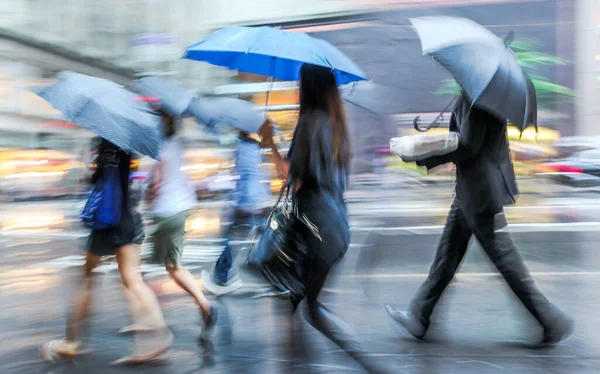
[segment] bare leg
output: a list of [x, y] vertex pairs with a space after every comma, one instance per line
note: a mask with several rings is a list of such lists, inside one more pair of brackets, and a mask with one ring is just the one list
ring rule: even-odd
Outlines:
[[159, 303], [155, 295], [152, 291], [144, 282], [139, 269], [140, 259], [138, 248], [136, 245], [128, 245], [119, 249], [116, 254], [122, 280], [126, 288], [129, 290], [140, 307], [138, 310], [143, 310], [148, 321], [147, 325], [156, 328], [164, 328], [166, 325]]
[[122, 328], [119, 332], [121, 334], [125, 334], [139, 332], [144, 332], [151, 331], [153, 328], [141, 324], [140, 320], [144, 315], [144, 311], [142, 307], [138, 301], [133, 293], [126, 289], [125, 289], [128, 300], [131, 308], [132, 322], [131, 324]]
[[117, 260], [122, 280], [126, 288], [130, 291], [134, 298], [140, 306], [138, 310], [142, 311], [144, 315], [142, 324], [151, 328], [158, 340], [145, 338], [141, 340], [136, 339], [135, 347], [144, 346], [144, 349], [135, 348], [133, 354], [125, 357], [116, 361], [115, 364], [136, 363], [144, 362], [156, 358], [165, 351], [172, 343], [172, 335], [169, 331], [166, 325], [163, 314], [156, 296], [148, 286], [144, 282], [139, 269], [140, 259], [137, 245], [127, 245], [117, 250]]
[[174, 281], [183, 289], [194, 298], [196, 302], [202, 311], [203, 315], [206, 316], [210, 313], [210, 304], [198, 286], [195, 279], [190, 272], [186, 269], [180, 266], [166, 266], [166, 270], [167, 270]]
[[78, 334], [81, 323], [89, 314], [92, 296], [94, 281], [94, 275], [93, 271], [101, 261], [101, 257], [92, 254], [88, 252], [86, 255], [86, 261], [82, 268], [83, 272], [81, 281], [78, 284], [78, 288], [75, 292], [74, 306], [67, 318], [65, 339], [50, 341], [42, 345], [42, 355], [45, 360], [53, 361], [60, 356], [67, 357], [73, 357], [79, 354], [80, 343], [78, 341]]
[[93, 270], [98, 266], [101, 261], [101, 257], [95, 255], [88, 252], [86, 255], [86, 261], [83, 267], [83, 275], [82, 280], [79, 284], [79, 288], [76, 292], [75, 301], [75, 305], [67, 320], [66, 333], [66, 341], [72, 343], [78, 342], [77, 341], [78, 334], [81, 321], [89, 315], [90, 308], [94, 283], [94, 275]]

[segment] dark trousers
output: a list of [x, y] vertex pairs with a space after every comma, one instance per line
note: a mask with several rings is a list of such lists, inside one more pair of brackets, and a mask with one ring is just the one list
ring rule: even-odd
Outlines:
[[344, 350], [351, 353], [361, 350], [358, 344], [354, 339], [354, 333], [352, 328], [342, 319], [320, 303], [318, 297], [332, 267], [317, 258], [313, 260], [310, 269], [309, 276], [305, 291], [307, 320], [310, 324]]
[[[411, 303], [410, 311], [427, 327], [430, 321], [430, 317], [436, 304], [457, 270], [467, 250], [470, 238], [474, 235], [483, 249], [504, 278], [514, 293], [528, 310], [544, 328], [552, 326], [559, 313], [558, 309], [549, 302], [537, 288], [527, 268], [512, 241], [508, 232], [498, 232], [494, 230], [507, 226], [503, 213], [497, 215], [491, 214], [469, 215], [462, 211], [456, 199], [452, 205], [445, 226], [444, 231], [438, 245], [437, 251], [427, 279], [421, 286]], [[496, 218], [501, 218], [500, 223], [495, 222]]]
[[225, 239], [225, 248], [216, 262], [213, 277], [213, 281], [220, 285], [226, 284], [233, 274], [231, 272], [234, 260], [233, 253], [229, 243], [236, 229], [244, 226], [249, 230], [258, 225], [267, 217], [269, 211], [265, 210], [258, 210], [254, 212], [249, 212], [237, 209], [229, 216], [231, 217], [224, 217], [232, 220], [226, 227], [222, 235]]

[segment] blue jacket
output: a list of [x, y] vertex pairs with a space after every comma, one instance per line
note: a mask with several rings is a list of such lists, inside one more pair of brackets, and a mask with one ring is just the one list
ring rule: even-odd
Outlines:
[[260, 152], [260, 145], [256, 142], [252, 140], [239, 140], [237, 144], [236, 153], [236, 160], [235, 171], [239, 178], [236, 187], [236, 208], [250, 212], [255, 210], [262, 209], [269, 206], [271, 198], [270, 187], [271, 176], [260, 166], [262, 162], [262, 156]]

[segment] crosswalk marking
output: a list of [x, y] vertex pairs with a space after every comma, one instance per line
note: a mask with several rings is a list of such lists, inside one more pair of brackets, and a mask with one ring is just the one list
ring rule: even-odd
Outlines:
[[[182, 263], [189, 269], [195, 268], [189, 265], [191, 264], [215, 263], [225, 247], [222, 245], [193, 245], [187, 244], [182, 255]], [[29, 265], [31, 267], [45, 267], [61, 269], [61, 270], [69, 268], [82, 266], [85, 262], [85, 256], [81, 255], [69, 255], [50, 260]], [[157, 274], [166, 274], [163, 265], [148, 263], [142, 263], [141, 270], [144, 274], [148, 273]], [[111, 259], [97, 267], [94, 271], [98, 273], [107, 273], [118, 270], [117, 263]], [[145, 243], [142, 247], [140, 254], [143, 260], [151, 260], [152, 249], [150, 245]], [[241, 250], [248, 249], [248, 245], [253, 241], [245, 241], [231, 241], [232, 250]], [[349, 247], [361, 247], [364, 245], [352, 243]]]
[[[515, 233], [561, 232], [595, 232], [600, 231], [600, 221], [581, 221], [577, 222], [541, 222], [519, 223], [511, 223], [505, 228], [499, 231], [509, 231]], [[443, 230], [443, 225], [390, 226], [386, 226], [377, 221], [371, 220], [352, 220], [350, 230], [355, 233], [366, 232], [388, 233], [399, 235], [425, 235], [440, 234]], [[88, 234], [82, 231], [46, 232], [31, 232], [24, 231], [20, 232], [0, 232], [0, 234], [5, 242], [11, 239], [17, 240], [21, 238], [34, 239], [58, 239], [56, 240], [80, 239], [85, 238]], [[220, 238], [189, 238], [185, 241], [187, 245], [202, 244], [211, 244], [224, 243], [224, 239]], [[231, 241], [231, 245], [246, 245], [252, 243], [252, 240]]]
[[[184, 264], [199, 263], [208, 263], [215, 262], [218, 258], [223, 250], [223, 246], [203, 246], [187, 245], [182, 256], [182, 261]], [[85, 257], [82, 255], [71, 255], [57, 258], [52, 260], [31, 265], [37, 267], [48, 267], [62, 269], [81, 266], [85, 263]], [[105, 273], [118, 270], [116, 261], [110, 261], [97, 267], [94, 272]], [[157, 272], [160, 269], [164, 270], [164, 266], [148, 263], [142, 263], [141, 268], [142, 272], [147, 273]], [[142, 249], [141, 254], [142, 258], [149, 258], [152, 249], [147, 247]]]

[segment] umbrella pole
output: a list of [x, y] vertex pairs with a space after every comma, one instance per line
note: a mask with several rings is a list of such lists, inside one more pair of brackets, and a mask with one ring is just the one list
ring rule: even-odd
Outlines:
[[268, 111], [270, 96], [273, 86], [273, 79], [275, 71], [275, 58], [271, 57], [270, 70], [270, 74], [268, 78], [268, 89], [266, 94], [265, 103], [265, 119], [269, 118], [268, 117]]
[[[266, 94], [264, 111], [265, 119], [266, 120], [268, 119], [269, 105], [270, 98], [273, 85], [275, 70], [275, 58], [271, 58], [270, 74], [268, 78], [268, 89]], [[276, 124], [275, 124], [274, 128], [275, 132], [279, 133], [280, 140], [283, 141], [284, 139], [283, 135], [284, 134], [279, 131], [280, 130]]]
[[266, 120], [268, 116], [268, 112], [270, 96], [273, 85], [273, 77], [271, 76], [269, 76], [268, 81], [269, 84], [268, 89], [266, 94], [265, 105], [265, 118]]

